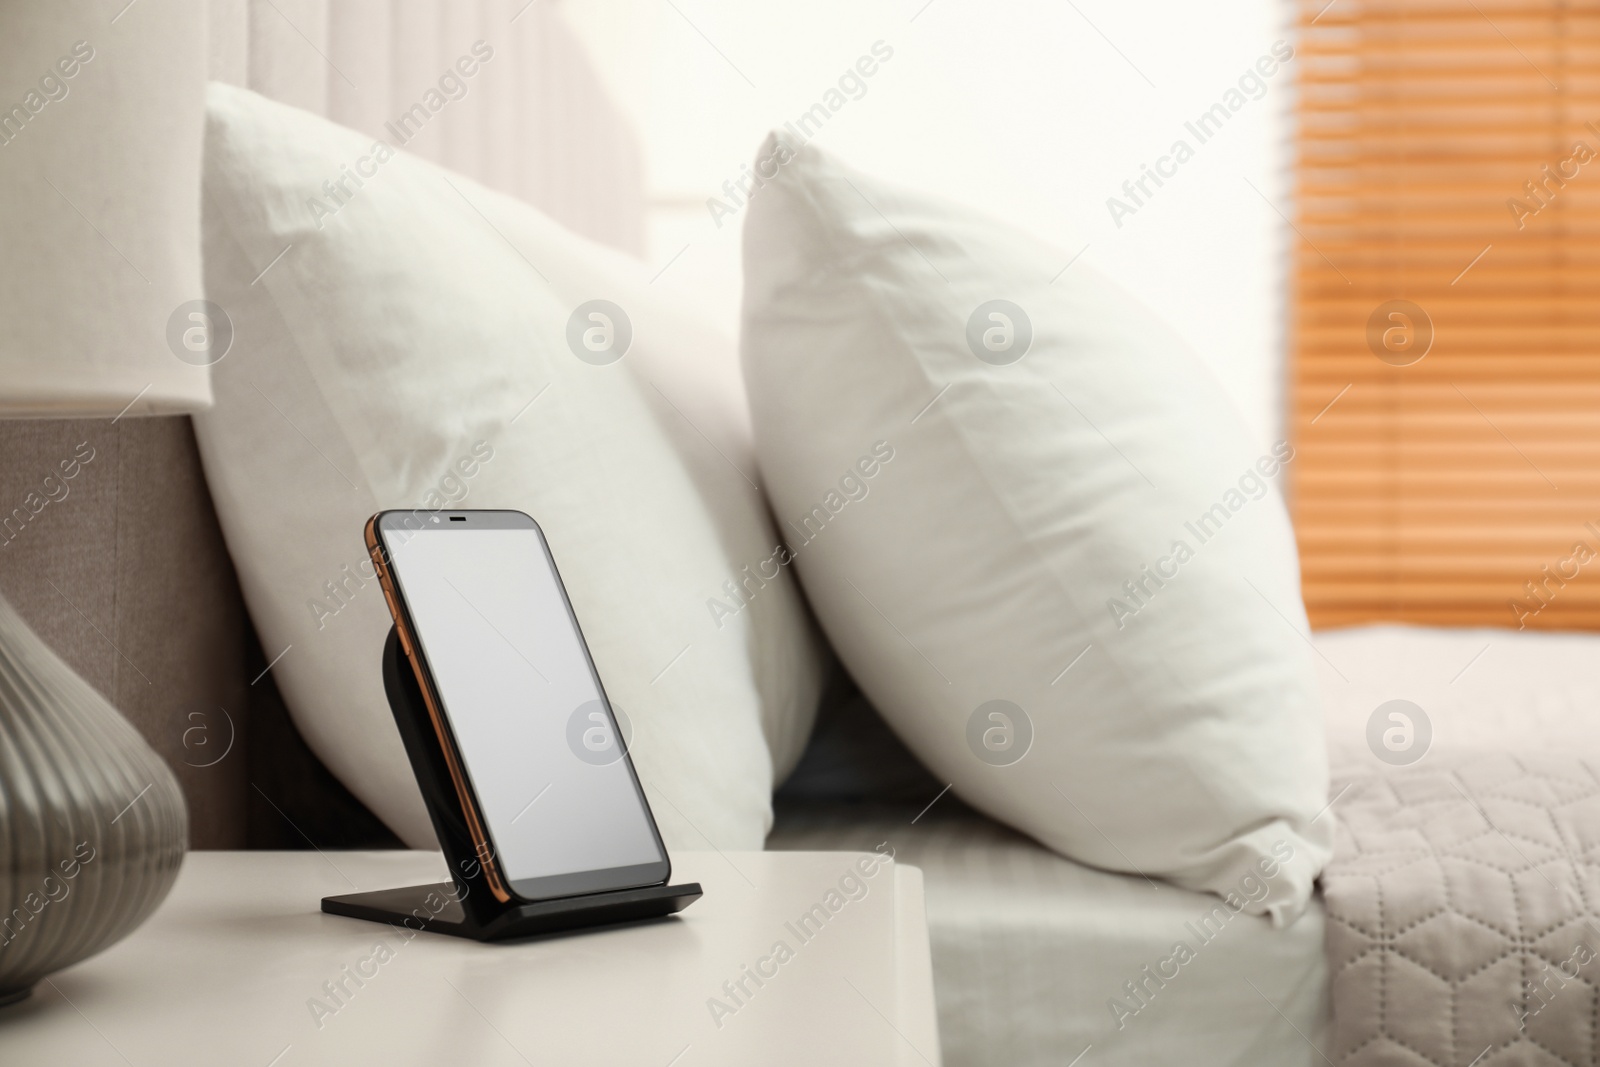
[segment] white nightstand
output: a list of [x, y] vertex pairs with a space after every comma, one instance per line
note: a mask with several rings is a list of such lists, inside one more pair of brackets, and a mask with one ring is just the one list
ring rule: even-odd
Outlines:
[[31, 1000], [0, 1012], [0, 1062], [9, 1067], [215, 1067], [467, 1065], [626, 1064], [630, 1067], [940, 1064], [920, 870], [862, 853], [677, 853], [672, 880], [701, 882], [705, 896], [674, 919], [510, 944], [485, 944], [323, 914], [318, 909], [321, 896], [446, 879], [439, 855], [413, 852], [303, 853], [199, 853], [190, 854], [172, 896], [144, 927], [111, 949], [40, 984]]

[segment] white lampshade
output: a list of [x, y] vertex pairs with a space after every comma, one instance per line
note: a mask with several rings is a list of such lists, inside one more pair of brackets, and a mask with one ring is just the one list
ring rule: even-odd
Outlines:
[[207, 50], [204, 0], [139, 0], [124, 7], [122, 2], [56, 1], [0, 4], [0, 324], [0, 416], [86, 416], [185, 412], [207, 407], [212, 402], [208, 367], [220, 350], [205, 343], [232, 339], [225, 318], [204, 306], [200, 265], [200, 185]]

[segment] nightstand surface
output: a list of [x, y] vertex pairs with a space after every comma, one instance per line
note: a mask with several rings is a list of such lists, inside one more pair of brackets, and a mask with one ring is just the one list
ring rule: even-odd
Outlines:
[[520, 942], [489, 945], [321, 913], [318, 901], [326, 895], [443, 880], [447, 875], [439, 854], [416, 852], [200, 852], [189, 855], [173, 894], [145, 926], [111, 949], [40, 984], [28, 1002], [0, 1011], [0, 1062], [9, 1067], [108, 1067], [434, 1065], [627, 1064], [631, 1067], [698, 1067], [702, 1065], [939, 1065], [939, 1054], [920, 870], [862, 853], [678, 853], [673, 856], [673, 880], [701, 882], [706, 895], [674, 919]]

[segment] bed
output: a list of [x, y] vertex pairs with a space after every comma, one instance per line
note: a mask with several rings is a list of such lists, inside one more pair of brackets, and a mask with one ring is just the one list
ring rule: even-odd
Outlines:
[[[1068, 861], [945, 796], [918, 820], [918, 805], [800, 804], [783, 807], [768, 846], [775, 849], [895, 848], [897, 859], [924, 870], [941, 1040], [946, 1064], [1066, 1065], [1087, 1052], [1085, 1064], [1205, 1063], [1294, 1067], [1322, 1062], [1309, 1042], [1324, 1043], [1328, 981], [1320, 904], [1286, 930], [1274, 930], [1266, 919], [1245, 915], [1223, 919], [1218, 898], [1131, 876], [1103, 872]], [[1193, 958], [1179, 965], [1172, 950], [1179, 941], [1189, 946]]]
[[[1387, 917], [1402, 932], [1375, 930], [1357, 906], [1386, 874], [1450, 864], [1448, 841], [1431, 846], [1413, 827], [1400, 827], [1401, 840], [1373, 841], [1371, 826], [1418, 818], [1370, 783], [1438, 783], [1460, 777], [1471, 801], [1443, 785], [1447, 819], [1493, 809], [1495, 788], [1523, 789], [1531, 776], [1493, 766], [1508, 759], [1536, 771], [1550, 758], [1564, 761], [1563, 773], [1600, 748], [1600, 727], [1586, 711], [1600, 694], [1600, 636], [1376, 626], [1322, 633], [1315, 637], [1334, 772], [1328, 817], [1341, 821], [1331, 915], [1328, 882], [1308, 913], [1284, 930], [1243, 914], [1223, 922], [1212, 897], [1072, 863], [963, 806], [923, 772], [849, 689], [834, 695], [809, 754], [780, 797], [770, 849], [894, 846], [900, 859], [924, 869], [942, 1043], [948, 1064], [1142, 1064], [1172, 1062], [1293, 1065], [1329, 1063], [1481, 1064], [1593, 1062], [1592, 1037], [1568, 1033], [1543, 1041], [1529, 1035], [1518, 1011], [1543, 1018], [1538, 996], [1517, 1010], [1503, 991], [1570, 961], [1572, 937], [1521, 940], [1514, 930], [1492, 945], [1471, 939], [1486, 923], [1453, 913], [1430, 880], [1406, 889], [1420, 915]], [[1423, 708], [1433, 727], [1430, 750], [1410, 768], [1383, 763], [1367, 746], [1368, 721], [1380, 703], [1404, 698]], [[1460, 956], [1464, 944], [1511, 970], [1495, 992], [1473, 985], [1486, 966], [1473, 962], [1458, 974], [1414, 976], [1387, 992], [1407, 1009], [1373, 1002], [1386, 974], [1433, 956]], [[1586, 872], [1588, 855], [1535, 854], [1525, 843], [1524, 898], [1565, 867]], [[1499, 830], [1475, 823], [1451, 839], [1476, 847], [1501, 847]], [[1419, 918], [1441, 927], [1438, 941], [1408, 952], [1403, 939]], [[1581, 896], [1545, 924], [1567, 930], [1594, 910]], [[1557, 970], [1547, 1012], [1579, 1003], [1571, 982]], [[1483, 996], [1494, 1002], [1480, 1043], [1463, 1021]], [[1511, 914], [1484, 918], [1511, 927], [1532, 919], [1511, 900]], [[1411, 1034], [1409, 1024], [1443, 1019], [1436, 1033]], [[1174, 958], [1178, 941], [1193, 951], [1187, 963]], [[1350, 839], [1352, 825], [1366, 837], [1363, 848]], [[1521, 837], [1496, 813], [1490, 821]], [[1449, 960], [1428, 965], [1448, 973]]]

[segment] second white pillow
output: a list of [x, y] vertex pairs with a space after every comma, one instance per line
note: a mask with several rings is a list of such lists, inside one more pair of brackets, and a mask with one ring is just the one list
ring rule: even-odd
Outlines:
[[871, 180], [808, 145], [797, 152], [769, 139], [746, 223], [743, 358], [763, 474], [806, 591], [833, 644], [867, 694], [909, 746], [966, 800], [1075, 860], [1218, 892], [1242, 909], [1288, 918], [1303, 909], [1328, 852], [1327, 762], [1292, 533], [1272, 479], [1293, 454], [1286, 446], [1252, 447], [1235, 412], [1183, 342], [1127, 294], [1061, 252], [969, 213]]

